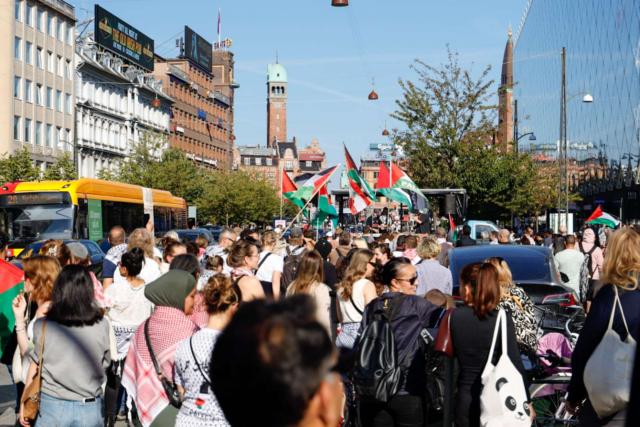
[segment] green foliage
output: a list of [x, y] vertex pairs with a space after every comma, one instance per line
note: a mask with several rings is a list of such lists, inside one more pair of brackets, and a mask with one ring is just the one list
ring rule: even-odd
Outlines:
[[0, 180], [2, 183], [14, 181], [37, 181], [40, 177], [40, 170], [34, 166], [30, 153], [25, 147], [21, 150], [11, 155], [5, 154], [0, 161]]
[[72, 161], [69, 153], [65, 152], [64, 155], [57, 158], [55, 163], [49, 166], [43, 175], [42, 179], [49, 181], [70, 181], [78, 179], [74, 163]]
[[489, 90], [494, 82], [486, 79], [491, 68], [487, 67], [478, 78], [472, 78], [470, 70], [463, 70], [458, 63], [458, 53], [452, 53], [448, 46], [448, 62], [436, 68], [417, 59], [412, 67], [418, 73], [418, 82], [399, 80], [404, 93], [403, 98], [396, 101], [398, 108], [391, 116], [407, 125], [405, 130], [393, 129], [392, 140], [404, 149], [412, 179], [422, 188], [465, 188], [469, 196], [468, 217], [490, 219], [500, 216], [507, 217], [514, 213], [527, 213], [541, 210], [536, 197], [536, 183], [541, 172], [529, 155], [515, 156], [500, 150], [490, 142], [497, 132], [496, 121], [498, 106], [490, 104], [490, 99], [497, 95]]

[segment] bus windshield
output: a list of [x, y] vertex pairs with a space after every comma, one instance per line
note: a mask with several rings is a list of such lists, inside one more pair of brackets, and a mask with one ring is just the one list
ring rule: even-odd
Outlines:
[[0, 215], [6, 218], [9, 233], [11, 241], [29, 241], [51, 239], [68, 239], [72, 238], [73, 205], [68, 205], [13, 206], [0, 208]]

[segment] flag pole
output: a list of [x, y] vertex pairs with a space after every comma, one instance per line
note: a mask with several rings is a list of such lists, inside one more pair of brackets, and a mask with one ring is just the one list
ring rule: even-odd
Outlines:
[[390, 165], [389, 172], [390, 176], [389, 181], [389, 188], [388, 205], [387, 210], [388, 208], [387, 219], [386, 217], [387, 225], [387, 232], [390, 232], [389, 219], [390, 219], [391, 197], [390, 199], [392, 188], [392, 153], [390, 153]]
[[281, 184], [281, 188], [280, 213], [280, 220], [284, 219], [283, 218], [283, 201], [284, 197], [283, 192], [283, 182], [284, 178], [282, 175], [282, 174], [284, 171], [285, 170], [281, 169], [281, 176], [280, 180]]

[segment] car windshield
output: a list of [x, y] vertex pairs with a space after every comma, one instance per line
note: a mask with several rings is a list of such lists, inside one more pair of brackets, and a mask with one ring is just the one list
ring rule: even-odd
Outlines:
[[25, 241], [55, 239], [68, 239], [72, 237], [72, 230], [73, 208], [71, 205], [51, 205], [37, 206], [20, 206], [1, 208], [3, 215], [10, 219], [11, 229], [10, 239], [16, 241]]
[[[514, 283], [523, 282], [545, 281], [550, 280], [550, 270], [548, 257], [541, 256], [537, 254], [522, 254], [516, 255], [502, 254], [501, 257], [505, 260], [511, 271]], [[483, 262], [486, 258], [478, 259], [465, 257], [461, 258], [458, 256], [456, 260], [456, 266], [458, 270], [458, 276], [461, 269], [466, 265], [475, 262]]]

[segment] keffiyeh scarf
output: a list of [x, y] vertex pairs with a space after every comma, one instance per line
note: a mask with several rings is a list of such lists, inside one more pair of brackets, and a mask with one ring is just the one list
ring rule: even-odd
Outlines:
[[[156, 417], [168, 406], [169, 402], [161, 382], [155, 371], [145, 338], [143, 322], [137, 329], [131, 341], [127, 356], [122, 380], [122, 384], [135, 402], [139, 419], [144, 427], [150, 426]], [[159, 306], [149, 320], [149, 334], [154, 353], [162, 372], [163, 376], [173, 381], [174, 375], [175, 350], [180, 342], [194, 334], [200, 328], [187, 317], [184, 312], [172, 307]]]
[[121, 260], [122, 255], [127, 251], [128, 243], [124, 243], [113, 247], [108, 251], [106, 256], [106, 260], [108, 260], [114, 264], [117, 265]]
[[235, 268], [230, 272], [230, 276], [235, 279], [239, 278], [243, 276], [255, 277], [255, 275], [252, 271], [247, 269], [243, 267], [238, 267], [240, 268]]

